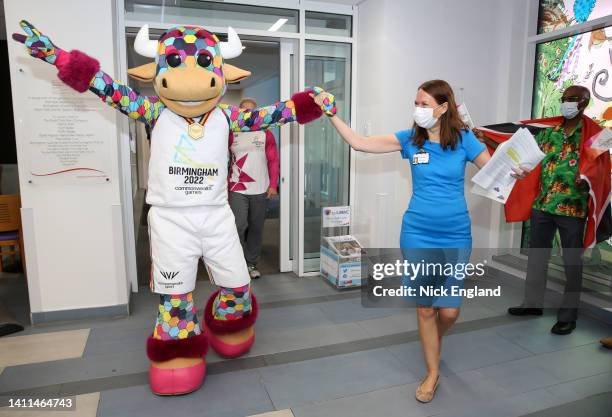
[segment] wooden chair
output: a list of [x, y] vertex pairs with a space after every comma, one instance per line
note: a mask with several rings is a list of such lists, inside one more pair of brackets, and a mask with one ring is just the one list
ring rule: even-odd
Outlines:
[[20, 197], [17, 195], [0, 195], [0, 273], [2, 270], [2, 263], [4, 256], [11, 256], [15, 262], [17, 252], [20, 256], [23, 270], [25, 273], [25, 258], [23, 248], [22, 232], [20, 214]]

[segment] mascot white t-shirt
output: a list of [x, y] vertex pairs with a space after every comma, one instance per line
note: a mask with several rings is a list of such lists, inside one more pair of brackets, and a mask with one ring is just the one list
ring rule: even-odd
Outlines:
[[209, 205], [224, 205], [227, 201], [227, 182], [229, 153], [228, 146], [229, 128], [227, 119], [222, 110], [215, 107], [204, 126], [204, 135], [201, 139], [195, 140], [189, 137], [187, 128], [189, 124], [184, 118], [170, 111], [163, 111], [157, 121], [151, 137], [151, 154], [149, 168], [149, 179], [147, 197], [147, 203], [154, 206], [167, 207], [183, 207]]

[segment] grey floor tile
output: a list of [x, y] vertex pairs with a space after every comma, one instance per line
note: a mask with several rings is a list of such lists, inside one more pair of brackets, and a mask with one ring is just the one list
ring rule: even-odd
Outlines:
[[419, 403], [415, 398], [415, 391], [419, 382], [412, 383], [322, 402], [294, 407], [292, 409], [296, 417], [317, 417], [340, 416], [370, 417], [375, 416], [396, 417], [415, 416], [432, 416], [447, 412], [451, 415], [457, 415], [461, 412], [497, 399], [504, 399], [505, 393], [476, 371], [468, 371], [448, 377], [442, 377], [434, 401], [428, 404]]
[[532, 355], [531, 353], [517, 345], [502, 339], [498, 338], [492, 330], [487, 329], [485, 330], [454, 334], [451, 334], [443, 338], [442, 345], [442, 358], [449, 369], [457, 373], [462, 371], [481, 368], [492, 364], [514, 360]]
[[97, 355], [87, 358], [81, 358], [8, 367], [0, 375], [0, 392], [4, 392], [84, 380], [136, 373], [147, 372], [149, 367], [149, 362], [144, 352], [110, 352], [105, 355]]
[[365, 320], [358, 321], [357, 324], [365, 330], [370, 337], [374, 337], [383, 336], [417, 330], [418, 326], [417, 322], [416, 311], [412, 310], [407, 310], [393, 315]]
[[579, 400], [593, 395], [612, 392], [612, 372], [606, 372], [604, 373], [555, 385], [547, 388], [547, 391], [567, 402]]
[[525, 415], [522, 417], [574, 417], [578, 416], [599, 417], [609, 417], [612, 409], [612, 392], [607, 392], [589, 396], [589, 397], [574, 401], [575, 402], [565, 403], [558, 406], [549, 408]]
[[[414, 341], [416, 342], [405, 343], [393, 346], [387, 347], [387, 350], [399, 360], [404, 366], [408, 368], [410, 372], [418, 378], [422, 378], [426, 374], [427, 370], [420, 341]], [[440, 371], [441, 375], [446, 376], [452, 375], [454, 372], [447, 365], [443, 356], [440, 363]]]
[[502, 399], [507, 396], [503, 389], [476, 370], [471, 370], [441, 378], [439, 385], [434, 401], [425, 405], [431, 415], [450, 412], [456, 415], [465, 410], [466, 411], [477, 409], [483, 405], [493, 401]]
[[[441, 374], [447, 375], [473, 369], [477, 369], [501, 362], [510, 361], [528, 356], [532, 354], [518, 346], [496, 336], [493, 330], [485, 330], [454, 334], [445, 337], [442, 343], [441, 366]], [[393, 346], [388, 348], [394, 355], [414, 372], [420, 375], [424, 374], [426, 370], [421, 345], [417, 342]]]
[[406, 309], [397, 308], [364, 307], [361, 303], [361, 298], [354, 298], [345, 300], [326, 302], [318, 305], [329, 319], [330, 320], [335, 323], [342, 323], [358, 321], [376, 318], [387, 317], [396, 314], [403, 313]]
[[332, 322], [317, 305], [297, 305], [284, 307], [260, 310], [256, 326], [257, 331], [261, 330], [268, 331], [302, 328], [310, 327], [322, 324], [333, 324]]
[[385, 349], [376, 349], [368, 351], [359, 352], [325, 358], [268, 367], [259, 370], [262, 376], [262, 380], [276, 408], [281, 409], [292, 407], [303, 404], [327, 400], [407, 383], [417, 379], [411, 373]]
[[583, 345], [596, 342], [602, 338], [612, 334], [612, 326], [587, 318], [583, 318], [578, 321], [576, 330], [569, 335], [561, 336], [552, 334], [550, 330], [556, 319], [550, 315], [535, 320], [523, 321], [513, 324], [497, 327], [495, 330], [498, 335], [517, 344], [534, 353], [542, 353], [555, 351]]
[[499, 313], [488, 307], [484, 305], [477, 303], [464, 303], [461, 308], [459, 317], [457, 322], [461, 322], [477, 320], [485, 318], [492, 317], [499, 315]]
[[493, 398], [489, 401], [483, 401], [470, 407], [463, 407], [459, 410], [455, 409], [447, 409], [440, 413], [436, 414], [436, 417], [519, 417], [551, 407], [558, 406], [561, 402], [558, 398], [544, 390], [536, 390], [514, 396], [509, 396]]
[[589, 381], [586, 378], [612, 371], [612, 363], [609, 352], [605, 352], [595, 344], [591, 344], [574, 348], [536, 355], [504, 363], [496, 364], [478, 370], [488, 378], [494, 381], [512, 395], [577, 380]]
[[107, 354], [110, 352], [118, 352], [139, 351], [143, 353], [146, 351], [146, 340], [152, 331], [152, 327], [148, 327], [144, 329], [114, 329], [111, 327], [99, 327], [91, 329], [83, 356], [87, 358], [94, 355]]
[[403, 385], [365, 393], [358, 395], [350, 396], [318, 403], [292, 407], [295, 417], [372, 417], [376, 416], [393, 417], [425, 417], [431, 415], [430, 411], [424, 406], [418, 403], [414, 398], [414, 384], [409, 385]]
[[549, 372], [556, 377], [559, 383], [612, 371], [612, 363], [610, 352], [600, 348], [598, 343], [591, 344], [538, 355], [522, 359], [528, 366], [537, 366]]
[[247, 356], [253, 356], [276, 353], [321, 346], [329, 345], [368, 338], [368, 334], [360, 327], [354, 323], [346, 323], [342, 324], [326, 324], [303, 328], [278, 330], [258, 329], [256, 336], [256, 342]]
[[204, 386], [192, 393], [184, 396], [170, 397], [162, 397], [152, 394], [148, 386], [139, 386], [102, 392], [98, 417], [123, 417], [128, 416], [165, 417], [170, 416], [193, 417], [242, 417], [274, 410], [266, 392], [259, 380], [259, 375], [253, 371], [243, 371], [226, 374], [207, 376]]
[[537, 364], [523, 360], [516, 360], [493, 365], [477, 370], [481, 373], [501, 387], [510, 395], [515, 395], [552, 385], [559, 382], [555, 375], [545, 368], [537, 366]]

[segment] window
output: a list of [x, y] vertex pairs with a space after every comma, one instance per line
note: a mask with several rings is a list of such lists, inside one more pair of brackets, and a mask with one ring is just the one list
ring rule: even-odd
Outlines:
[[532, 114], [534, 118], [555, 116], [559, 115], [560, 97], [567, 86], [574, 84], [586, 87], [591, 91], [591, 102], [585, 113], [589, 116], [603, 125], [612, 127], [612, 82], [607, 80], [612, 76], [612, 26], [589, 32], [538, 44], [536, 50], [536, 62]]
[[237, 4], [222, 3], [209, 1], [187, 0], [174, 0], [170, 2], [162, 0], [126, 0], [125, 6], [126, 10], [126, 20], [147, 23], [159, 22], [173, 24], [189, 24], [207, 27], [221, 27], [232, 26], [236, 28], [298, 33], [298, 10], [294, 10]]
[[325, 13], [306, 11], [306, 33], [311, 34], [322, 35], [341, 36], [350, 37], [352, 34], [352, 16]]

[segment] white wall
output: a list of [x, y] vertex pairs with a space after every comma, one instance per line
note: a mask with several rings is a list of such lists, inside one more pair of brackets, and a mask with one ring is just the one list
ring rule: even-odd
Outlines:
[[[522, 64], [527, 24], [526, 19], [529, 0], [462, 0], [438, 0], [434, 2], [409, 2], [402, 0], [367, 0], [359, 4], [357, 55], [358, 76], [357, 127], [362, 134], [386, 134], [411, 127], [414, 96], [418, 85], [429, 79], [441, 78], [449, 81], [460, 101], [462, 88], [465, 101], [476, 124], [481, 125], [519, 119], [520, 90], [522, 79]], [[356, 152], [356, 160], [354, 232], [364, 245], [374, 247], [398, 247], [402, 215], [407, 208], [411, 192], [410, 166], [399, 154], [371, 155]], [[508, 227], [502, 224], [501, 207], [485, 199], [471, 195], [466, 188], [466, 195], [472, 219], [474, 247], [496, 247], [499, 243], [499, 231]], [[466, 185], [475, 170], [470, 166], [466, 174]]]
[[[20, 186], [31, 313], [45, 313], [84, 308], [120, 306], [128, 303], [129, 284], [126, 275], [120, 191], [117, 121], [117, 112], [100, 102], [98, 112], [93, 115], [92, 128], [105, 133], [110, 151], [110, 183], [74, 185], [36, 183], [29, 184], [25, 175], [20, 172]], [[103, 69], [111, 74], [115, 73], [115, 33], [114, 1], [80, 0], [61, 0], [50, 2], [31, 0], [5, 1], [6, 33], [21, 32], [18, 21], [25, 18], [50, 37], [56, 45], [66, 50], [77, 49], [85, 51], [99, 60]], [[46, 75], [41, 79], [32, 78], [44, 74], [54, 77], [55, 69], [42, 61], [29, 57], [23, 45], [9, 41], [9, 50], [19, 166], [29, 159], [25, 125], [39, 122], [25, 97], [27, 83], [46, 81]], [[59, 9], [71, 13], [57, 13]]]

